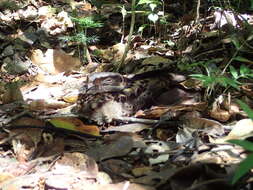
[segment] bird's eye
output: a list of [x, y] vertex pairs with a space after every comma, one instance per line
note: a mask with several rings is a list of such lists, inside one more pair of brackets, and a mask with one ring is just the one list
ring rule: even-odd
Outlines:
[[106, 79], [101, 83], [105, 84], [109, 84], [113, 83], [113, 79], [109, 78]]

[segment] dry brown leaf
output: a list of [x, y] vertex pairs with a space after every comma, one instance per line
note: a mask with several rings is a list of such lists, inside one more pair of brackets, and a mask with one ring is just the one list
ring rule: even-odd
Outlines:
[[27, 117], [22, 117], [12, 122], [11, 125], [16, 126], [23, 126], [21, 125], [25, 126], [23, 125], [28, 126], [38, 126], [43, 127], [45, 126], [45, 122], [41, 120], [33, 118]]
[[224, 143], [228, 140], [234, 139], [238, 139], [242, 140], [247, 138], [253, 136], [253, 121], [250, 119], [242, 119], [235, 124], [230, 132], [226, 137], [218, 139], [214, 142], [219, 143]]
[[133, 140], [131, 136], [129, 136], [125, 135], [127, 136], [122, 136], [118, 138], [114, 141], [111, 141], [109, 144], [101, 145], [97, 147], [90, 147], [87, 151], [87, 155], [88, 155], [93, 158], [97, 161], [101, 161], [105, 159], [116, 157], [124, 156], [124, 155], [128, 154], [133, 147]]
[[12, 138], [12, 144], [15, 155], [18, 161], [22, 162], [26, 162], [28, 160], [32, 158], [33, 154], [37, 149], [37, 147], [40, 141], [41, 141], [42, 133], [42, 129], [32, 128], [22, 128], [18, 129], [14, 129], [10, 130], [10, 135]]
[[151, 109], [143, 111], [142, 110], [138, 111], [135, 115], [135, 117], [148, 118], [158, 118], [169, 110], [171, 109], [168, 107], [152, 107]]
[[251, 97], [253, 96], [253, 84], [245, 84], [241, 86], [242, 91], [248, 96]]
[[[236, 164], [242, 160], [242, 157], [240, 157], [241, 151], [236, 150], [236, 148], [231, 145], [225, 144], [227, 145], [219, 145], [219, 147], [215, 148], [214, 148], [210, 151], [201, 153], [196, 155], [197, 156], [193, 156], [191, 163], [210, 163], [223, 165], [225, 164], [227, 165], [232, 164]], [[216, 148], [219, 151], [215, 151]]]
[[45, 157], [53, 156], [55, 155], [59, 155], [64, 152], [65, 144], [64, 138], [60, 137], [55, 137], [55, 138], [50, 134], [45, 134], [43, 135], [45, 142], [40, 144], [39, 143], [38, 150], [35, 152], [37, 153], [36, 156]]
[[21, 92], [20, 88], [18, 84], [14, 82], [14, 83], [6, 85], [6, 88], [4, 93], [2, 97], [2, 101], [4, 105], [5, 104], [11, 103], [17, 101], [24, 101], [23, 96]]
[[213, 132], [220, 135], [224, 134], [224, 129], [222, 124], [214, 120], [212, 120], [204, 118], [186, 118], [183, 122], [187, 128], [188, 127], [194, 129], [200, 129]]
[[110, 160], [106, 160], [100, 163], [100, 168], [104, 171], [110, 171], [109, 173], [111, 177], [118, 177], [118, 176], [123, 174], [130, 173], [132, 166], [131, 164], [130, 164], [126, 161], [118, 159], [108, 159]]
[[8, 180], [12, 179], [13, 178], [15, 177], [12, 175], [13, 174], [1, 172], [0, 175], [0, 187], [1, 185], [1, 184]]
[[207, 103], [203, 102], [197, 102], [199, 103], [194, 103], [190, 105], [184, 105], [166, 106], [155, 106], [150, 108], [150, 109], [143, 111], [138, 111], [135, 115], [135, 117], [148, 118], [146, 119], [152, 118], [154, 118], [153, 119], [162, 117], [168, 113], [169, 116], [171, 114], [168, 112], [176, 113], [174, 112], [189, 111], [204, 111], [207, 107]]
[[111, 126], [104, 130], [102, 131], [105, 132], [110, 132], [114, 131], [121, 132], [129, 132], [134, 133], [139, 132], [145, 129], [150, 128], [150, 125], [143, 124], [139, 123], [131, 123], [133, 124], [128, 124], [117, 126]]
[[168, 129], [164, 129], [158, 128], [156, 131], [156, 137], [161, 140], [166, 141], [170, 138], [174, 137], [173, 131], [172, 131]]
[[217, 109], [215, 110], [211, 110], [209, 114], [212, 118], [222, 122], [225, 122], [229, 120], [231, 116], [231, 113], [228, 111], [221, 109]]
[[[42, 129], [36, 128], [29, 128], [29, 126], [34, 127], [43, 127], [45, 126], [45, 122], [37, 119], [26, 117], [22, 117], [13, 121], [10, 126], [15, 126], [15, 128], [13, 129], [9, 128], [9, 135], [12, 140], [11, 142], [18, 161], [26, 161], [31, 158], [30, 157], [37, 149], [37, 147], [41, 140], [42, 133]], [[22, 127], [27, 125], [27, 128]]]
[[79, 67], [81, 64], [80, 60], [65, 53], [64, 51], [55, 49], [48, 49], [45, 53], [45, 54], [39, 49], [37, 49], [32, 51], [31, 59], [34, 64], [38, 66], [45, 71], [52, 74], [57, 74], [63, 72], [68, 72]]
[[77, 172], [86, 172], [81, 174], [83, 175], [84, 174], [89, 177], [96, 177], [98, 174], [98, 167], [94, 159], [82, 153], [76, 152], [72, 152], [74, 153], [64, 153], [64, 155], [56, 162], [54, 167], [53, 169], [57, 172], [63, 173], [72, 171]]
[[70, 105], [65, 102], [54, 100], [48, 101], [50, 100], [41, 99], [37, 99], [39, 100], [33, 100], [28, 104], [28, 108], [31, 110], [36, 111], [44, 110], [43, 111], [50, 109], [58, 109], [65, 108]]
[[186, 80], [180, 83], [185, 89], [193, 89], [197, 90], [201, 89], [202, 85], [201, 87], [202, 82], [199, 80], [191, 78], [191, 79]]
[[143, 167], [138, 167], [133, 169], [132, 172], [134, 176], [138, 177], [142, 176], [147, 175], [152, 171], [152, 167], [149, 167], [145, 166]]

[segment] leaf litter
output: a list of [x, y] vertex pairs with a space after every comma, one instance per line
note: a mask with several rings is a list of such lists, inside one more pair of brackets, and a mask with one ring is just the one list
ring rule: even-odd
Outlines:
[[[138, 190], [189, 189], [233, 189], [229, 179], [233, 174], [236, 165], [247, 156], [241, 148], [226, 142], [231, 139], [244, 139], [252, 137], [252, 123], [236, 103], [236, 98], [241, 96], [231, 91], [232, 95], [226, 92], [211, 102], [206, 102], [206, 96], [203, 92], [203, 84], [198, 80], [189, 78], [188, 72], [178, 73], [173, 64], [178, 63], [178, 68], [190, 71], [194, 68], [186, 61], [189, 54], [195, 65], [209, 58], [220, 64], [224, 60], [221, 54], [228, 55], [228, 51], [221, 46], [228, 44], [238, 46], [238, 42], [234, 38], [207, 30], [216, 31], [228, 24], [225, 15], [232, 18], [232, 27], [240, 27], [234, 14], [224, 11], [225, 16], [216, 10], [209, 14], [215, 20], [211, 23], [202, 23], [203, 31], [190, 24], [179, 28], [174, 22], [175, 31], [170, 36], [180, 48], [180, 52], [170, 48], [170, 43], [157, 42], [153, 39], [146, 39], [141, 35], [134, 36], [132, 46], [122, 72], [127, 80], [144, 78], [144, 81], [162, 70], [169, 71], [170, 87], [151, 100], [152, 104], [127, 118], [116, 118], [109, 123], [98, 124], [75, 112], [75, 106], [79, 102], [79, 93], [84, 89], [91, 72], [115, 72], [115, 62], [119, 61], [123, 55], [125, 44], [119, 43], [104, 47], [97, 45], [89, 46], [87, 52], [92, 52], [94, 62], [90, 62], [87, 67], [82, 66], [80, 59], [76, 57], [77, 51], [73, 48], [74, 42], [61, 42], [57, 35], [65, 34], [75, 26], [69, 15], [73, 8], [80, 15], [91, 15], [99, 9], [99, 2], [94, 5], [84, 1], [54, 1], [54, 8], [44, 1], [23, 2], [11, 1], [16, 6], [11, 10], [1, 8], [0, 19], [3, 23], [0, 38], [4, 42], [0, 47], [1, 51], [0, 96], [0, 161], [0, 189], [85, 189], [134, 189]], [[104, 44], [111, 44], [118, 36], [125, 35], [113, 29], [120, 28], [115, 21], [114, 28], [97, 30], [100, 34], [114, 37], [105, 40]], [[250, 104], [252, 92], [251, 83], [240, 85], [245, 101]], [[17, 22], [30, 23], [29, 27], [21, 27], [17, 32], [11, 26]], [[103, 14], [111, 22], [115, 8]], [[188, 23], [186, 16], [181, 19], [182, 24]], [[99, 89], [100, 79], [95, 81], [95, 87]], [[204, 39], [195, 39], [199, 34]], [[57, 11], [57, 7], [63, 7], [62, 11]], [[156, 14], [151, 14], [152, 18], [158, 18]], [[240, 61], [250, 60], [236, 57]], [[209, 89], [210, 95], [215, 89]], [[107, 85], [109, 81], [105, 81], [103, 85]], [[220, 43], [213, 45], [215, 40]], [[180, 32], [186, 35], [178, 36]], [[125, 97], [118, 98], [123, 101]], [[200, 44], [194, 43], [201, 40]], [[125, 1], [126, 6], [130, 5]]]

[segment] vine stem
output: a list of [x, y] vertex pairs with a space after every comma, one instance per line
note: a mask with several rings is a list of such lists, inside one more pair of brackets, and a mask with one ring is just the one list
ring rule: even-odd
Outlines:
[[132, 37], [135, 24], [135, 8], [136, 0], [132, 0], [131, 9], [131, 21], [130, 30], [129, 32], [127, 44], [126, 44], [124, 52], [120, 62], [117, 68], [117, 70], [118, 72], [124, 63], [127, 56], [128, 50], [129, 52], [129, 48], [131, 41], [131, 39]]
[[236, 50], [232, 57], [228, 62], [224, 68], [221, 74], [223, 75], [226, 71], [228, 67], [232, 62], [242, 48], [242, 46], [243, 48], [246, 42], [246, 40], [245, 40], [242, 45], [238, 48]]

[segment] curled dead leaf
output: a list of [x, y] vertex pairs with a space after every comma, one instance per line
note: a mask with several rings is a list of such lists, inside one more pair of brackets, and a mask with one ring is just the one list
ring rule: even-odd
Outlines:
[[230, 112], [222, 109], [217, 109], [215, 110], [211, 110], [209, 114], [212, 118], [222, 122], [225, 122], [229, 120], [231, 116], [231, 113], [228, 113]]

